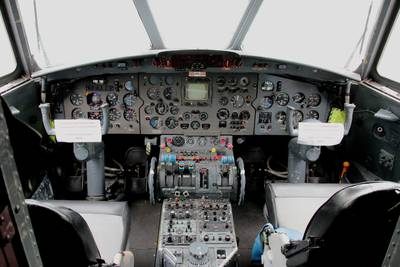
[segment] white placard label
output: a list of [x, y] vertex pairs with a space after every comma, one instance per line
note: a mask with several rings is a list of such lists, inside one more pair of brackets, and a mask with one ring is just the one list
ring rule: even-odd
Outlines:
[[343, 124], [339, 123], [329, 123], [307, 122], [300, 122], [298, 129], [298, 144], [310, 145], [315, 146], [331, 146], [339, 144], [342, 140], [344, 135], [344, 128]]
[[84, 143], [101, 142], [101, 137], [102, 139], [100, 120], [79, 119], [73, 120], [64, 119], [62, 120], [54, 120], [55, 126], [56, 138], [58, 142], [75, 143]]

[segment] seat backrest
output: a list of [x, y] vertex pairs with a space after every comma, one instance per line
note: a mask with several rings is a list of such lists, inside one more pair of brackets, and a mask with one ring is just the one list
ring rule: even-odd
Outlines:
[[305, 231], [304, 240], [312, 240], [318, 244], [316, 249], [311, 249], [308, 258], [307, 266], [380, 266], [389, 245], [395, 226], [400, 215], [400, 184], [389, 182], [368, 182], [350, 186], [334, 194], [313, 216]]
[[306, 183], [302, 184], [280, 183], [265, 183], [266, 195], [266, 204], [265, 215], [268, 222], [272, 224], [276, 228], [286, 228], [297, 231], [302, 236], [310, 220], [316, 211], [334, 194], [348, 185], [344, 184], [326, 184]]
[[43, 263], [45, 267], [62, 266], [68, 266], [85, 267], [94, 264], [100, 260], [100, 255], [92, 234], [85, 220], [76, 212], [70, 209], [62, 207], [58, 207], [48, 204], [33, 200], [26, 200], [37, 242]]

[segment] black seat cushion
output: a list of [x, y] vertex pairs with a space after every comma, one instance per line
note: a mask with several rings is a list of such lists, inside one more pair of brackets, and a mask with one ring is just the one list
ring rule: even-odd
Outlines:
[[389, 182], [369, 182], [367, 183], [357, 184], [346, 188], [338, 192], [334, 195], [315, 213], [307, 227], [304, 236], [304, 240], [319, 240], [318, 245], [321, 248], [310, 251], [307, 266], [380, 266], [382, 262], [392, 236], [394, 228], [400, 215], [400, 184]]
[[70, 266], [85, 267], [97, 263], [100, 257], [97, 246], [86, 222], [78, 213], [70, 209], [62, 207], [58, 207], [33, 200], [26, 200], [41, 257], [45, 267], [62, 266]]

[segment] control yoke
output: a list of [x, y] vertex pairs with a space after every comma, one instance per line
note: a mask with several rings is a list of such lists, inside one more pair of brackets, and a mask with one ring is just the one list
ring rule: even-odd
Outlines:
[[[298, 132], [294, 125], [294, 114], [295, 108], [288, 106], [287, 111], [288, 114], [287, 119], [287, 124], [290, 136], [294, 137], [289, 141], [288, 158], [288, 181], [291, 183], [304, 183], [305, 181], [308, 163], [316, 161], [319, 157], [321, 152], [321, 146], [312, 146], [308, 145], [298, 144], [297, 140]], [[344, 125], [344, 134], [347, 135], [350, 129], [352, 123], [353, 113], [355, 106], [354, 104], [346, 103], [345, 102], [344, 106], [346, 118]], [[322, 123], [318, 120], [314, 119], [309, 119], [304, 122], [315, 123]]]
[[[73, 146], [74, 154], [77, 160], [86, 162], [87, 176], [87, 199], [97, 199], [99, 200], [104, 199], [105, 184], [104, 165], [104, 145], [102, 141], [98, 143], [74, 143]], [[50, 103], [43, 103], [39, 105], [41, 111], [43, 123], [46, 131], [48, 135], [56, 135], [55, 129], [51, 127], [50, 120]], [[103, 115], [101, 121], [101, 129], [102, 135], [107, 134], [109, 127], [109, 109], [108, 104], [102, 104], [101, 109]]]

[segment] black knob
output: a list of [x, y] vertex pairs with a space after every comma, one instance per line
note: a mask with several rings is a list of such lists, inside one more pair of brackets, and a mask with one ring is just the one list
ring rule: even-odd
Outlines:
[[205, 235], [203, 239], [205, 242], [209, 241], [209, 236], [207, 235]]

